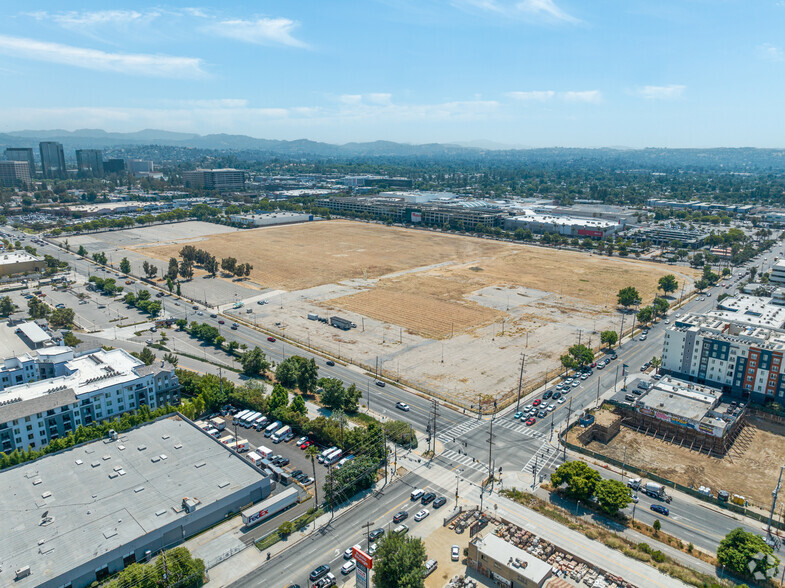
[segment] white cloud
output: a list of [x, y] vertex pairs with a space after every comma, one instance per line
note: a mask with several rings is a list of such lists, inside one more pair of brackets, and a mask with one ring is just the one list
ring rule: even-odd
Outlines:
[[308, 47], [305, 43], [292, 36], [293, 31], [299, 26], [298, 22], [285, 18], [269, 18], [264, 17], [253, 20], [231, 19], [212, 23], [204, 26], [202, 30], [216, 35], [237, 40], [248, 43], [263, 45], [272, 45], [276, 44], [294, 47]]
[[391, 103], [392, 97], [391, 93], [371, 93], [367, 95], [367, 100], [373, 104], [386, 105]]
[[5, 53], [11, 56], [102, 71], [110, 71], [138, 75], [179, 78], [203, 78], [207, 73], [202, 69], [202, 60], [197, 58], [144, 54], [110, 53], [98, 50], [76, 47], [62, 44], [39, 41], [32, 39], [0, 35], [0, 53]]
[[648, 85], [636, 90], [636, 94], [646, 99], [653, 100], [667, 100], [679, 98], [683, 93], [687, 86], [672, 84], [671, 85], [659, 86]]
[[541, 20], [553, 22], [561, 22], [576, 23], [581, 22], [555, 4], [555, 0], [452, 0], [453, 5], [466, 9], [467, 8], [495, 14], [510, 18], [526, 18], [530, 20]]
[[38, 20], [50, 20], [66, 28], [81, 28], [112, 24], [128, 24], [148, 22], [160, 16], [160, 11], [151, 11], [144, 13], [133, 10], [102, 10], [104, 11], [80, 12], [73, 11], [57, 13], [51, 13], [44, 11], [39, 11], [28, 14]]
[[566, 102], [578, 102], [597, 103], [602, 100], [602, 95], [599, 90], [583, 91], [567, 91], [559, 92], [551, 90], [539, 91], [514, 91], [505, 93], [504, 95], [517, 101], [532, 102], [547, 102], [557, 98]]
[[592, 90], [588, 91], [569, 91], [561, 93], [561, 97], [568, 102], [576, 102], [597, 103], [602, 100], [602, 93], [598, 90]]
[[361, 104], [363, 100], [363, 96], [359, 94], [344, 94], [339, 97], [340, 102], [344, 104], [350, 105]]
[[180, 101], [180, 104], [186, 106], [193, 106], [199, 108], [246, 108], [250, 102], [245, 99], [207, 99], [205, 100], [192, 100]]
[[507, 92], [505, 95], [516, 100], [525, 101], [531, 101], [544, 102], [550, 100], [556, 96], [556, 92], [551, 90], [545, 91], [519, 91]]
[[775, 62], [781, 62], [785, 61], [785, 51], [779, 47], [769, 43], [765, 43], [758, 47], [758, 54], [764, 59]]

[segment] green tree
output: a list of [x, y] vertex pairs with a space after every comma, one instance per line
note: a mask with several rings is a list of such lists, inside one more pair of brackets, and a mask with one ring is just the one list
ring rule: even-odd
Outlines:
[[640, 323], [644, 324], [652, 321], [654, 315], [653, 310], [651, 306], [647, 306], [639, 310], [637, 314], [637, 318]]
[[601, 331], [601, 343], [606, 344], [611, 348], [615, 345], [618, 340], [618, 333], [613, 330]]
[[151, 365], [155, 362], [156, 358], [155, 354], [152, 351], [149, 346], [145, 346], [141, 352], [137, 354], [138, 359], [144, 362], [145, 365]]
[[568, 350], [569, 355], [573, 357], [577, 366], [582, 367], [593, 362], [594, 358], [594, 353], [590, 348], [582, 344], [577, 344], [570, 347]]
[[70, 330], [64, 334], [63, 341], [64, 345], [70, 347], [74, 347], [83, 342], [75, 336]]
[[616, 480], [608, 479], [603, 479], [596, 485], [595, 494], [599, 506], [608, 514], [613, 515], [619, 510], [625, 508], [631, 501], [629, 489], [622, 483]]
[[163, 360], [175, 367], [178, 365], [179, 360], [177, 356], [171, 353], [167, 353], [163, 356]]
[[102, 265], [106, 265], [107, 263], [107, 258], [106, 254], [102, 252], [98, 252], [93, 254], [92, 257], [95, 262]]
[[640, 304], [641, 300], [641, 296], [635, 287], [629, 286], [620, 290], [617, 295], [617, 300], [618, 304], [626, 308]]
[[[310, 445], [306, 450], [306, 457], [311, 460], [313, 473], [312, 476], [315, 481], [316, 479], [316, 472], [315, 468], [316, 458], [321, 452], [320, 448], [315, 445]], [[314, 484], [315, 500], [314, 505], [318, 507], [319, 506], [318, 495], [318, 484]]]
[[654, 315], [663, 316], [666, 314], [669, 307], [670, 306], [666, 299], [661, 297], [657, 297], [654, 301], [653, 308]]
[[80, 245], [77, 253], [78, 253], [79, 256], [85, 257], [88, 255], [88, 251], [86, 249], [83, 245]]
[[166, 281], [167, 289], [171, 294], [174, 288], [174, 283], [171, 278], [167, 276]]
[[29, 299], [28, 304], [28, 311], [31, 318], [34, 319], [46, 318], [50, 312], [50, 308], [38, 298], [34, 296], [33, 298]]
[[279, 363], [276, 369], [275, 377], [279, 384], [287, 388], [294, 388], [297, 383], [299, 368], [298, 362], [294, 358], [293, 356]]
[[307, 360], [304, 358], [301, 359], [297, 376], [297, 386], [303, 394], [312, 394], [316, 391], [318, 376], [318, 369], [313, 358]]
[[655, 370], [656, 373], [659, 373], [659, 369], [663, 360], [659, 357], [655, 356], [651, 358], [651, 365]]
[[243, 373], [248, 376], [254, 377], [264, 375], [269, 368], [269, 363], [264, 352], [257, 346], [252, 349], [247, 351], [240, 356], [239, 360], [243, 368]]
[[7, 317], [14, 312], [15, 306], [12, 300], [9, 296], [5, 296], [0, 299], [0, 316]]
[[423, 588], [425, 584], [424, 576], [426, 556], [425, 546], [420, 538], [392, 533], [386, 533], [378, 543], [378, 549], [374, 558], [374, 585], [378, 588]]
[[304, 400], [302, 396], [298, 394], [295, 394], [292, 400], [290, 407], [293, 412], [303, 415], [307, 415], [307, 408]]
[[658, 288], [662, 290], [664, 294], [675, 292], [678, 288], [678, 282], [676, 278], [673, 274], [669, 274], [662, 277], [658, 280]]
[[752, 577], [748, 564], [756, 558], [758, 561], [754, 570], [765, 574], [768, 569], [775, 568], [779, 565], [779, 558], [773, 556], [772, 564], [768, 562], [766, 558], [759, 558], [758, 553], [767, 556], [773, 554], [773, 550], [762, 537], [754, 533], [748, 532], [741, 528], [736, 528], [728, 533], [720, 543], [717, 552], [718, 561], [730, 571], [741, 576]]
[[120, 263], [120, 271], [125, 274], [129, 274], [131, 271], [131, 265], [127, 257], [123, 257]]
[[268, 411], [273, 412], [279, 408], [288, 406], [288, 393], [285, 387], [277, 383], [273, 388], [273, 390], [268, 401]]
[[230, 274], [234, 274], [235, 267], [237, 263], [236, 258], [230, 257], [222, 258], [221, 263], [221, 269]]
[[709, 284], [707, 280], [703, 278], [699, 278], [695, 283], [695, 288], [700, 292], [704, 291], [705, 289], [709, 287]]
[[345, 412], [353, 413], [358, 410], [358, 403], [361, 396], [361, 392], [353, 382], [345, 391], [342, 408]]
[[172, 282], [176, 281], [179, 273], [179, 264], [177, 258], [171, 257], [168, 263], [168, 266], [166, 274], [167, 278]]
[[318, 380], [318, 386], [322, 388], [320, 396], [321, 403], [325, 406], [332, 409], [342, 408], [344, 404], [345, 391], [342, 380], [335, 378], [322, 378]]
[[189, 281], [194, 275], [193, 265], [190, 261], [184, 260], [180, 263], [179, 270], [180, 276]]
[[210, 275], [214, 277], [217, 273], [219, 268], [219, 264], [217, 260], [213, 255], [209, 255], [202, 264], [204, 268]]
[[75, 316], [73, 309], [67, 308], [59, 308], [61, 309], [56, 309], [51, 312], [49, 318], [50, 325], [56, 328], [68, 327], [72, 326]]
[[561, 465], [551, 476], [551, 482], [556, 488], [563, 484], [567, 484], [566, 493], [570, 496], [578, 500], [588, 501], [594, 494], [597, 485], [602, 478], [598, 472], [581, 461], [568, 461]]

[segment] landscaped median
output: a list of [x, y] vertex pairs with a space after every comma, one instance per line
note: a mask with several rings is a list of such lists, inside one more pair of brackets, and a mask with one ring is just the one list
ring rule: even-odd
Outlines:
[[302, 530], [324, 513], [324, 510], [320, 508], [311, 508], [307, 513], [298, 517], [292, 521], [286, 521], [279, 526], [278, 529], [261, 538], [255, 542], [256, 547], [261, 551], [268, 549], [276, 543], [289, 537], [293, 532]]

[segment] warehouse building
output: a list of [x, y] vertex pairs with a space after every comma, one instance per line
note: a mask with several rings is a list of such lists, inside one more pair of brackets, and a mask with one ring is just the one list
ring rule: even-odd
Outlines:
[[508, 586], [512, 588], [540, 588], [552, 574], [551, 566], [533, 555], [493, 534], [488, 532], [484, 537], [475, 539], [469, 543], [468, 552], [469, 565], [485, 576], [489, 577], [501, 586]]
[[229, 215], [230, 221], [234, 223], [255, 227], [270, 226], [286, 224], [292, 224], [312, 221], [316, 219], [312, 214], [289, 212], [276, 212], [272, 213], [266, 213], [246, 215]]
[[122, 349], [100, 350], [78, 355], [69, 347], [50, 347], [38, 351], [36, 358], [28, 354], [5, 361], [0, 373], [0, 451], [7, 454], [18, 448], [41, 448], [56, 438], [63, 437], [80, 426], [115, 418], [126, 412], [148, 405], [151, 409], [179, 403], [179, 381], [171, 364], [160, 362], [148, 366]]
[[648, 228], [640, 228], [633, 231], [627, 237], [639, 242], [647, 241], [656, 245], [669, 245], [674, 242], [679, 242], [681, 247], [697, 248], [703, 246], [709, 235], [708, 232], [670, 227], [650, 227]]
[[523, 210], [521, 214], [504, 220], [504, 228], [508, 231], [514, 231], [519, 228], [530, 230], [535, 233], [557, 233], [564, 236], [582, 238], [588, 237], [593, 238], [603, 238], [614, 235], [618, 231], [623, 230], [624, 226], [621, 220], [616, 221], [594, 218], [537, 213], [532, 210]]
[[170, 548], [250, 505], [269, 496], [275, 484], [257, 468], [176, 413], [113, 437], [90, 442], [0, 472], [0, 491], [7, 499], [4, 504], [4, 528], [11, 529], [0, 542], [0, 585], [21, 588], [82, 588], [103, 580], [133, 563], [146, 561], [160, 550]]
[[4, 252], [0, 251], [0, 276], [27, 273], [34, 273], [43, 271], [46, 266], [42, 258], [23, 251]]

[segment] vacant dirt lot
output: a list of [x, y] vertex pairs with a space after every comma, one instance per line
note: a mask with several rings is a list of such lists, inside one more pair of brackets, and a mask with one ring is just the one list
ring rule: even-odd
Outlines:
[[[220, 258], [232, 256], [255, 267], [250, 278], [263, 287], [296, 290], [352, 279], [376, 278], [397, 272], [430, 267], [429, 274], [438, 278], [430, 283], [428, 294], [452, 301], [471, 291], [490, 285], [518, 285], [559, 294], [593, 304], [613, 305], [616, 291], [627, 285], [636, 285], [645, 301], [653, 298], [658, 278], [674, 269], [656, 264], [451, 235], [348, 221], [337, 220], [256, 229], [212, 235], [188, 241]], [[182, 246], [178, 243], [159, 246], [152, 244], [136, 245], [133, 249], [143, 249], [144, 254], [165, 261], [177, 255]], [[396, 285], [405, 287], [412, 274], [397, 276]]]
[[626, 463], [641, 467], [687, 486], [710, 486], [713, 491], [724, 489], [732, 493], [743, 495], [753, 505], [763, 508], [770, 506], [771, 492], [776, 485], [780, 467], [785, 461], [785, 427], [754, 417], [737, 439], [729, 453], [723, 459], [715, 458], [643, 435], [622, 427], [621, 432], [607, 445], [594, 441], [586, 447], [590, 450], [622, 460], [627, 446]]
[[[250, 278], [263, 287], [297, 290], [354, 278], [373, 278], [398, 271], [446, 262], [459, 262], [498, 254], [508, 247], [503, 243], [389, 227], [349, 221], [337, 220], [245, 230], [233, 233], [208, 236], [192, 244], [209, 252], [219, 258], [231, 256], [254, 265]], [[144, 247], [144, 254], [163, 260], [176, 256], [182, 247], [178, 245]]]
[[[123, 242], [134, 268], [144, 256], [158, 259], [161, 267], [188, 242], [219, 257], [232, 256], [255, 267], [248, 280], [208, 279], [197, 278], [183, 284], [183, 291], [200, 298], [231, 300], [234, 293], [252, 306], [254, 314], [241, 316], [269, 330], [319, 348], [355, 364], [383, 369], [383, 374], [450, 398], [471, 402], [479, 390], [488, 395], [502, 396], [516, 390], [522, 353], [526, 355], [524, 385], [540, 381], [560, 365], [559, 358], [568, 344], [580, 340], [597, 347], [601, 330], [619, 330], [621, 317], [616, 310], [616, 292], [624, 286], [635, 285], [646, 303], [653, 299], [659, 277], [672, 272], [690, 291], [694, 272], [688, 268], [461, 236], [342, 220], [337, 220], [210, 234], [198, 229], [189, 238]], [[356, 323], [359, 328], [344, 332], [306, 318], [309, 312], [328, 317], [336, 314]], [[262, 306], [252, 303], [263, 297], [276, 303]], [[183, 223], [179, 233], [186, 233], [188, 223]]]

